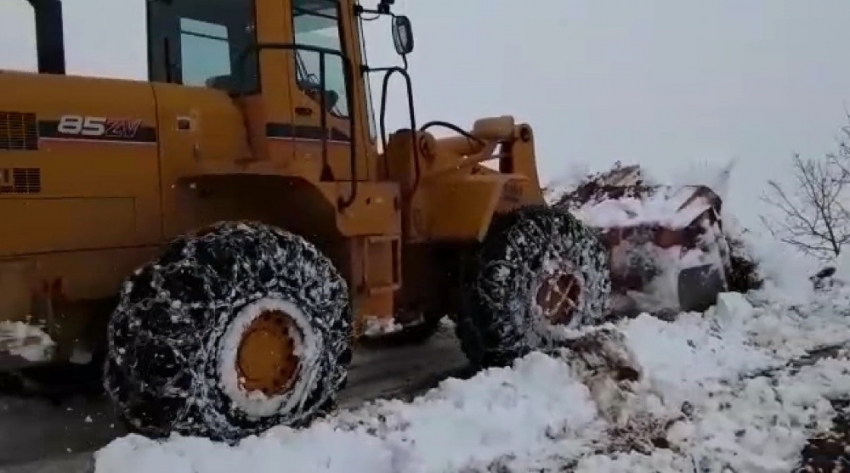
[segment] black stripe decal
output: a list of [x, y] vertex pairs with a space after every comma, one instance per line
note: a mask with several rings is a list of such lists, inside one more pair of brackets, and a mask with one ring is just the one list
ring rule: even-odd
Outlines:
[[328, 140], [349, 142], [350, 138], [340, 130], [333, 128], [329, 130], [324, 130], [320, 127], [312, 126], [305, 126], [282, 123], [267, 123], [266, 128], [266, 136], [270, 138], [301, 139], [322, 140], [323, 134]]
[[130, 123], [121, 121], [107, 121], [103, 133], [99, 134], [67, 133], [63, 133], [59, 131], [59, 120], [40, 120], [38, 123], [38, 129], [39, 137], [45, 139], [56, 139], [82, 141], [98, 141], [124, 143], [157, 143], [157, 131], [155, 127], [151, 126], [142, 125], [134, 129]]

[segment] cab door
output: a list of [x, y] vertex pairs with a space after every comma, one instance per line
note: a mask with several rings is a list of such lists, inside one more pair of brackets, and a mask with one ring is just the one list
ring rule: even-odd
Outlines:
[[339, 0], [291, 0], [291, 18], [295, 44], [300, 46], [293, 55], [295, 74], [290, 78], [291, 94], [293, 101], [293, 118], [292, 139], [294, 143], [296, 162], [321, 163], [322, 172], [321, 179], [327, 181], [340, 181], [351, 180], [353, 166], [358, 180], [369, 178], [366, 165], [352, 166], [354, 149], [352, 139], [355, 134], [354, 117], [353, 83], [356, 65], [350, 63], [342, 26], [343, 12]]

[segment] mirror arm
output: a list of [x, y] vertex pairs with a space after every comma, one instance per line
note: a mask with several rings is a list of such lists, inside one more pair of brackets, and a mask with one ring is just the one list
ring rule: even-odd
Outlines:
[[357, 4], [355, 4], [353, 8], [354, 14], [356, 16], [360, 16], [364, 14], [365, 13], [373, 14], [377, 14], [376, 10], [367, 9], [361, 5]]
[[395, 16], [390, 9], [395, 2], [395, 0], [381, 0], [378, 5], [377, 9], [368, 9], [358, 4], [354, 4], [354, 10], [355, 16], [359, 16], [365, 13], [369, 14], [382, 15], [386, 15]]

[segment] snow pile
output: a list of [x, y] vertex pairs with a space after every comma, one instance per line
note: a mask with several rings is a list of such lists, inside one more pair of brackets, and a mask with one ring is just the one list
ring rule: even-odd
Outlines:
[[30, 362], [38, 362], [50, 360], [53, 355], [55, 347], [55, 343], [49, 335], [42, 329], [34, 325], [19, 321], [2, 321], [0, 324], [0, 352], [5, 352], [13, 356], [19, 357]]
[[658, 225], [672, 229], [684, 228], [692, 222], [701, 214], [711, 207], [711, 203], [703, 198], [698, 198], [692, 203], [685, 205], [694, 195], [696, 187], [663, 187], [654, 192], [639, 196], [589, 202], [574, 210], [574, 214], [589, 226], [598, 228], [629, 227], [641, 225]]
[[843, 248], [841, 254], [835, 258], [833, 265], [836, 270], [835, 276], [840, 280], [846, 282], [850, 282], [850, 252], [847, 248]]
[[844, 286], [850, 284], [850, 251], [848, 251], [849, 246], [845, 245], [842, 249], [841, 253], [830, 261], [824, 266], [819, 267], [817, 272], [812, 275], [810, 279], [817, 289], [821, 289], [837, 285]]
[[587, 166], [575, 166], [562, 177], [548, 184], [545, 192], [547, 201], [554, 205], [565, 205], [587, 224], [597, 228], [628, 227], [642, 225], [658, 225], [673, 229], [687, 226], [698, 216], [714, 204], [711, 194], [702, 194], [701, 186], [708, 188], [723, 202], [727, 196], [732, 172], [736, 160], [723, 164], [698, 163], [687, 166], [677, 172], [668, 180], [659, 179], [658, 174], [638, 165], [624, 165], [618, 161], [612, 169], [592, 174]]
[[[587, 388], [571, 378], [564, 364], [539, 353], [518, 361], [514, 369], [490, 370], [467, 382], [447, 380], [440, 387], [408, 404], [397, 401], [377, 402], [353, 411], [346, 411], [299, 432], [284, 427], [273, 429], [262, 436], [249, 438], [237, 447], [229, 447], [200, 439], [176, 438], [164, 443], [158, 443], [136, 436], [129, 436], [113, 442], [97, 454], [97, 472], [150, 472], [167, 470], [173, 473], [247, 471], [254, 473], [277, 471], [284, 466], [288, 471], [375, 472], [456, 471], [466, 466], [487, 465], [505, 454], [518, 451], [545, 458], [557, 453], [570, 457], [579, 455], [584, 449], [577, 433], [592, 426], [596, 420], [596, 411]], [[563, 440], [546, 441], [550, 437], [562, 436]]]
[[543, 191], [545, 199], [548, 203], [553, 204], [561, 200], [567, 194], [573, 191], [587, 179], [592, 175], [590, 166], [586, 162], [582, 163], [571, 163], [566, 171], [559, 177], [547, 183], [544, 187]]
[[809, 300], [813, 286], [811, 277], [823, 267], [819, 262], [797, 251], [793, 248], [777, 240], [765, 232], [758, 232], [752, 229], [744, 229], [739, 226], [737, 221], [724, 211], [724, 233], [732, 238], [743, 256], [757, 266], [757, 275], [772, 300], [779, 301], [792, 306], [797, 303], [806, 304]]
[[[496, 472], [734, 472], [765, 473], [794, 471], [811, 436], [834, 428], [837, 401], [850, 399], [850, 354], [840, 347], [850, 344], [850, 285], [839, 284], [814, 292], [808, 278], [813, 272], [774, 244], [748, 235], [746, 239], [765, 279], [762, 289], [745, 294], [724, 293], [706, 313], [685, 313], [668, 322], [644, 314], [592, 333], [623, 334], [595, 339], [596, 348], [572, 343], [561, 353], [531, 354], [509, 368], [485, 370], [466, 382], [452, 379], [411, 402], [379, 401], [336, 413], [302, 430], [279, 427], [234, 446], [176, 436], [162, 442], [131, 435], [114, 441], [96, 454], [97, 473], [212, 473], [238, 471], [255, 473], [289, 471], [365, 473]], [[605, 345], [622, 342], [622, 351]]]
[[[689, 163], [681, 168], [675, 170], [672, 174], [670, 181], [675, 185], [702, 185], [710, 188], [724, 201], [726, 201], [729, 193], [730, 183], [732, 172], [737, 163], [737, 159], [731, 159], [725, 163], [713, 163], [705, 162]], [[653, 179], [659, 179], [653, 172]]]
[[703, 314], [687, 313], [670, 323], [645, 315], [619, 323], [629, 352], [639, 363], [643, 376], [638, 383], [600, 381], [590, 358], [566, 363], [557, 356], [535, 353], [517, 361], [511, 369], [489, 369], [466, 381], [450, 379], [412, 402], [380, 401], [334, 415], [298, 432], [281, 426], [233, 447], [201, 439], [176, 437], [159, 442], [132, 435], [116, 440], [96, 454], [98, 473], [188, 473], [246, 471], [254, 473], [286, 471], [397, 473], [512, 471], [638, 472], [687, 471], [792, 472], [807, 439], [815, 432], [829, 429], [835, 412], [829, 400], [850, 396], [850, 356], [838, 349], [831, 358], [809, 359], [806, 355], [825, 346], [850, 343], [850, 289], [841, 287], [827, 292], [810, 292], [805, 301], [787, 302], [768, 289], [745, 295], [725, 292], [716, 306]]
[[[518, 461], [526, 463], [555, 456], [567, 459], [586, 452], [587, 446], [579, 434], [601, 429], [595, 405], [587, 388], [572, 378], [566, 366], [557, 360], [540, 354], [533, 354], [517, 362], [513, 370], [498, 369], [483, 373], [470, 381], [448, 380], [440, 387], [408, 404], [399, 401], [379, 402], [351, 412], [342, 413], [334, 422], [338, 427], [355, 435], [368, 435], [381, 440], [381, 449], [389, 462], [374, 471], [406, 472], [484, 470], [493, 463]], [[507, 458], [515, 452], [523, 458]]]

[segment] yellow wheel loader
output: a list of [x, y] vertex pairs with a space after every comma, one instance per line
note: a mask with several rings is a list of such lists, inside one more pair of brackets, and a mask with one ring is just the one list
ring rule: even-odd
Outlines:
[[[0, 71], [0, 316], [0, 362], [6, 371], [85, 360], [103, 367], [103, 386], [127, 423], [150, 437], [178, 433], [231, 441], [278, 425], [303, 426], [332, 408], [335, 394], [344, 386], [352, 351], [365, 336], [432, 327], [445, 315], [453, 318], [464, 351], [477, 366], [503, 365], [530, 351], [557, 345], [561, 327], [575, 327], [602, 319], [610, 292], [607, 253], [599, 237], [567, 212], [546, 206], [538, 183], [532, 128], [508, 116], [480, 119], [468, 130], [443, 121], [417, 125], [406, 57], [414, 49], [411, 20], [392, 12], [392, 0], [366, 7], [353, 0], [147, 0], [148, 81], [132, 81], [70, 75], [65, 72], [61, 0], [29, 0], [35, 10], [39, 73]], [[384, 17], [405, 67], [374, 68], [365, 63], [362, 21]], [[388, 136], [384, 129], [388, 82], [394, 78], [405, 82], [409, 124]], [[380, 114], [375, 121], [370, 96], [370, 76], [381, 79]], [[450, 135], [437, 139], [432, 131], [449, 128]]]

